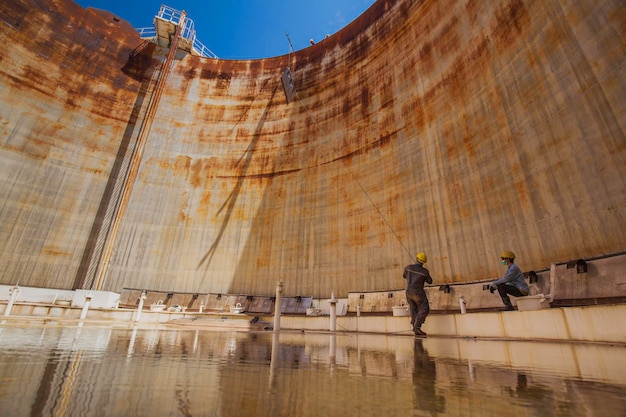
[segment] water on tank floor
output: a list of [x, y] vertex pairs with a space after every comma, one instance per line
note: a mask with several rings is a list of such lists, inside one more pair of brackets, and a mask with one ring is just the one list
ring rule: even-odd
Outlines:
[[2, 416], [213, 416], [228, 417], [265, 416], [499, 416], [622, 416], [626, 408], [626, 347], [592, 344], [486, 341], [446, 338], [415, 339], [404, 336], [283, 332], [246, 332], [176, 329], [124, 329], [91, 325], [23, 325], [11, 323], [0, 326], [0, 408]]

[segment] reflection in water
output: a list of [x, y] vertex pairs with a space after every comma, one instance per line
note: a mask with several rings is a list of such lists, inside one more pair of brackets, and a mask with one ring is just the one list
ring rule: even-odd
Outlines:
[[436, 412], [441, 413], [445, 411], [445, 397], [436, 394], [436, 366], [435, 362], [428, 354], [423, 345], [424, 340], [417, 338], [414, 341], [414, 365], [412, 377], [414, 396], [414, 405], [415, 409], [428, 411], [432, 413]]
[[491, 416], [556, 415], [560, 416], [619, 415], [626, 407], [623, 391], [626, 385], [624, 348], [611, 346], [512, 342], [476, 341], [437, 338], [415, 339], [404, 336], [321, 334], [286, 332], [255, 333], [199, 330], [118, 329], [86, 327], [10, 327], [0, 327], [0, 408], [3, 417], [22, 416], [237, 416], [389, 416], [414, 415]]
[[[512, 399], [512, 401], [519, 399], [521, 404], [525, 404], [530, 408], [536, 409], [537, 411], [555, 409], [555, 399], [551, 391], [548, 387], [544, 387], [541, 383], [536, 383], [533, 385], [529, 385], [527, 376], [523, 373], [517, 373], [517, 383], [515, 389], [507, 387], [505, 391]], [[557, 408], [561, 413], [566, 413], [563, 415], [573, 415], [573, 410], [569, 409], [569, 404], [559, 404]]]

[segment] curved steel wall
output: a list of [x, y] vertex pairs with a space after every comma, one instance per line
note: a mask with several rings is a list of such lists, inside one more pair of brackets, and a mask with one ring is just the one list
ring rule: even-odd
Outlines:
[[[104, 273], [104, 288], [118, 291], [124, 287], [174, 291], [271, 295], [278, 280], [284, 281], [286, 294], [324, 296], [403, 287], [402, 269], [416, 251], [426, 250], [436, 283], [476, 280], [499, 276], [498, 253], [505, 248], [516, 252], [523, 270], [545, 268], [552, 262], [623, 251], [626, 246], [624, 167], [626, 85], [624, 79], [626, 20], [619, 1], [495, 1], [480, 5], [461, 1], [378, 1], [351, 25], [324, 41], [289, 56], [250, 61], [228, 61], [179, 56], [173, 66], [153, 119], [138, 173], [116, 234], [109, 231], [135, 145], [152, 84], [167, 51], [141, 42], [131, 28], [106, 13], [82, 9], [69, 2], [51, 2], [52, 11], [14, 0], [1, 31], [11, 42], [1, 53], [0, 87], [5, 98], [1, 104], [0, 233], [0, 282], [57, 287], [92, 287], [108, 241], [113, 248]], [[299, 98], [287, 104], [279, 78], [287, 64], [292, 68]], [[38, 17], [38, 25], [16, 26], [22, 9]]]

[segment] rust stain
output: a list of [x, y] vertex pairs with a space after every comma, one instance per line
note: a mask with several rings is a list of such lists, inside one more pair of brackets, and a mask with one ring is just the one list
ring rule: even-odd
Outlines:
[[[457, 101], [465, 102], [468, 98], [468, 89], [472, 85], [469, 81], [468, 75], [473, 72], [466, 67], [484, 61], [489, 53], [489, 47], [491, 40], [488, 35], [484, 35], [467, 48], [468, 52], [457, 56], [452, 63], [449, 69], [438, 82], [425, 92], [424, 97], [428, 102], [444, 91], [447, 96], [453, 98]], [[497, 48], [508, 47], [514, 42], [515, 38], [521, 36], [525, 27], [529, 25], [530, 19], [527, 11], [522, 1], [514, 0], [498, 11], [496, 19], [496, 27], [493, 32]], [[453, 33], [453, 27], [446, 23], [439, 40], [444, 45], [438, 48], [450, 55], [454, 50], [459, 50], [458, 36]], [[420, 62], [427, 70], [432, 59], [432, 47], [427, 42], [420, 51]]]
[[[88, 172], [98, 175], [103, 175], [105, 174], [105, 171], [101, 169], [90, 168], [88, 167], [83, 167], [82, 170]], [[107, 176], [108, 174], [108, 172], [106, 172]]]
[[[413, 3], [400, 3], [399, 12], [398, 11], [400, 18], [401, 18], [399, 23], [398, 21], [398, 26], [405, 24], [408, 19], [410, 15], [410, 11], [412, 4]], [[419, 0], [415, 2], [417, 4], [418, 8], [424, 0]]]
[[185, 223], [188, 219], [187, 211], [188, 211], [189, 198], [189, 194], [186, 192], [184, 193], [183, 194], [183, 202], [180, 208], [178, 215], [180, 221]]
[[356, 223], [351, 227], [352, 237], [349, 242], [358, 246], [366, 246], [368, 239], [368, 226], [361, 223]]
[[400, 202], [403, 196], [400, 194], [401, 193], [397, 191], [387, 199], [387, 204], [388, 214], [392, 214], [397, 211], [398, 207], [400, 207]]
[[182, 73], [184, 79], [188, 81], [188, 80], [192, 80], [196, 78], [197, 76], [197, 70], [195, 67], [191, 67], [187, 66], [188, 67], [184, 67], [184, 71]]
[[366, 116], [368, 114], [368, 110], [370, 102], [370, 93], [367, 87], [362, 85], [360, 97], [360, 102], [362, 115]]
[[61, 250], [59, 247], [55, 246], [46, 246], [41, 249], [41, 254], [44, 255], [49, 255], [57, 257], [70, 257], [74, 255], [72, 253]]
[[200, 78], [209, 80], [213, 79], [217, 79], [225, 81], [230, 81], [232, 77], [229, 73], [214, 70], [205, 68], [203, 68], [200, 74]]
[[252, 174], [232, 175], [217, 175], [216, 178], [229, 178], [252, 179], [270, 179], [281, 176], [290, 174], [301, 171], [301, 168], [294, 169], [281, 171]]
[[[529, 197], [527, 185], [523, 180], [521, 181], [515, 181], [515, 186], [519, 201], [525, 203], [529, 202]], [[523, 179], [524, 174], [522, 171], [522, 166], [518, 164], [514, 165], [510, 168], [511, 170], [511, 174], [513, 178], [518, 178], [522, 177]]]
[[517, 192], [520, 202], [526, 203], [529, 202], [529, 198], [528, 191], [526, 184], [523, 182], [516, 182], [516, 184], [515, 184]]
[[205, 159], [197, 159], [192, 161], [186, 170], [188, 171], [188, 179], [191, 186], [195, 188], [202, 186], [206, 178], [210, 177], [207, 171], [209, 171], [210, 163]]
[[216, 81], [216, 88], [222, 90], [226, 90], [229, 88], [232, 76], [226, 72], [218, 71], [211, 69], [203, 68], [200, 74], [200, 78], [206, 80], [212, 80]]
[[395, 139], [399, 131], [400, 130], [396, 130], [392, 132], [386, 132], [380, 136], [377, 140], [367, 144], [367, 145], [346, 153], [330, 160], [320, 163], [323, 165], [337, 161], [343, 160], [348, 161], [352, 159], [353, 157], [364, 154], [374, 149], [379, 148], [383, 148], [393, 140], [391, 139]]
[[27, 89], [49, 97], [54, 97], [53, 80], [46, 74], [42, 71], [29, 65], [25, 65], [22, 70], [22, 74], [18, 77], [14, 76], [9, 76], [19, 89]]
[[432, 47], [432, 43], [426, 41], [421, 47], [418, 53], [420, 68], [427, 74], [433, 73], [435, 66]]
[[466, 14], [468, 17], [469, 21], [472, 26], [476, 25], [478, 19], [477, 19], [480, 11], [479, 10], [479, 3], [471, 1], [469, 1], [465, 4]]
[[209, 210], [211, 200], [212, 192], [209, 190], [204, 189], [201, 195], [197, 210], [197, 214], [204, 218], [208, 215], [208, 208]]
[[270, 258], [269, 256], [258, 256], [256, 260], [256, 264], [257, 268], [264, 268], [269, 266]]
[[512, 0], [503, 7], [498, 10], [496, 14], [496, 26], [493, 31], [496, 41], [497, 48], [509, 48], [515, 39], [522, 36], [526, 27], [530, 25], [530, 16], [522, 0]]
[[392, 106], [394, 102], [394, 98], [393, 87], [394, 79], [393, 74], [389, 76], [384, 78], [380, 89], [381, 101], [381, 106], [379, 110], [384, 110]]
[[471, 61], [481, 61], [486, 58], [484, 55], [488, 50], [488, 48], [490, 41], [488, 37], [484, 37], [479, 39], [474, 48], [468, 48], [469, 50], [468, 56]]
[[461, 127], [463, 131], [463, 143], [466, 151], [469, 158], [473, 160], [475, 159], [476, 153], [474, 144], [473, 139], [476, 134], [471, 132], [468, 123], [466, 114], [463, 114], [461, 118]]
[[346, 59], [348, 62], [360, 60], [360, 57], [367, 56], [368, 52], [371, 47], [371, 43], [369, 37], [364, 33], [362, 32], [357, 35], [355, 40], [351, 43], [351, 47], [348, 51], [346, 55]]
[[415, 128], [419, 131], [423, 130], [426, 124], [422, 99], [419, 97], [414, 97], [402, 105], [402, 118], [406, 121], [413, 120], [415, 124]]
[[458, 26], [458, 16], [452, 16], [449, 21], [446, 22], [442, 29], [433, 41], [433, 43], [441, 53], [443, 55], [449, 55], [454, 53], [459, 50], [459, 36], [456, 30]]
[[178, 155], [174, 162], [173, 168], [174, 174], [179, 175], [187, 175], [190, 169], [192, 162], [192, 158], [188, 156]]
[[20, 3], [13, 2], [10, 7], [4, 7], [2, 11], [3, 16], [2, 16], [4, 24], [13, 29], [18, 29], [24, 31], [29, 31], [31, 27], [34, 23], [33, 19], [28, 18], [29, 13], [29, 9], [28, 5]]

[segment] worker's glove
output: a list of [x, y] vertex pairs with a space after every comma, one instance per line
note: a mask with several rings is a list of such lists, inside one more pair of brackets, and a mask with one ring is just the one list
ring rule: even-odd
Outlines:
[[495, 292], [496, 288], [496, 286], [492, 284], [490, 284], [489, 289], [490, 293], [494, 294], [493, 293]]

